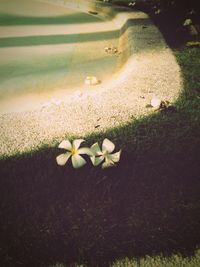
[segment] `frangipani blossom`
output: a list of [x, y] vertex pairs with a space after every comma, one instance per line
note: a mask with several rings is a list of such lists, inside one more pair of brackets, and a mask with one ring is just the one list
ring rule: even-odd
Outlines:
[[102, 145], [102, 151], [100, 148], [98, 143], [93, 144], [91, 147], [92, 153], [93, 151], [93, 156], [90, 157], [92, 162], [94, 166], [98, 166], [103, 161], [102, 168], [106, 168], [111, 167], [115, 165], [115, 163], [119, 162], [121, 153], [121, 150], [118, 152], [111, 154], [114, 151], [115, 147], [115, 146], [111, 141], [106, 138], [103, 142]]
[[71, 158], [73, 167], [75, 168], [79, 168], [86, 164], [86, 163], [85, 159], [81, 156], [79, 155], [86, 154], [90, 156], [94, 154], [90, 151], [92, 150], [86, 147], [80, 148], [79, 148], [82, 142], [84, 142], [84, 140], [82, 139], [77, 139], [72, 142], [72, 144], [69, 140], [65, 140], [60, 143], [58, 147], [62, 149], [64, 149], [68, 151], [56, 157], [57, 164], [62, 166], [66, 164], [68, 161], [71, 156]]

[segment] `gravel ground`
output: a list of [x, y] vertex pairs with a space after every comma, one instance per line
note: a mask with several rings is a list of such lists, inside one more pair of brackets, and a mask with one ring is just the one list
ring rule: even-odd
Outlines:
[[[0, 153], [1, 156], [10, 156], [39, 149], [43, 145], [53, 146], [64, 138], [69, 138], [73, 135], [84, 137], [87, 133], [98, 132], [109, 128], [118, 126], [135, 118], [151, 113], [152, 109], [147, 108], [146, 105], [150, 103], [152, 97], [156, 96], [161, 99], [173, 102], [177, 99], [181, 91], [182, 85], [180, 69], [172, 52], [167, 46], [161, 34], [146, 14], [136, 11], [129, 12], [118, 9], [117, 11], [112, 8], [112, 10], [106, 5], [105, 17], [110, 12], [116, 23], [121, 26], [121, 35], [118, 50], [121, 52], [119, 60], [119, 71], [112, 80], [103, 86], [99, 85], [94, 89], [89, 89], [82, 92], [77, 92], [70, 96], [62, 99], [61, 104], [54, 103], [40, 109], [26, 112], [5, 114], [0, 116], [0, 138], [1, 142]], [[98, 4], [98, 10], [103, 14], [104, 9], [103, 5]]]

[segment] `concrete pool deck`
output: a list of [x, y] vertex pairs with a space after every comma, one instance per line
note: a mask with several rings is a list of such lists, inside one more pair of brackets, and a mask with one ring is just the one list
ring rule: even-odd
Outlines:
[[[117, 7], [112, 7], [106, 4], [90, 1], [78, 1], [82, 3], [79, 8], [96, 12], [102, 16], [104, 15], [107, 20], [111, 19], [121, 28], [118, 49], [121, 53], [119, 57], [119, 70], [111, 80], [97, 89], [77, 92], [58, 103], [55, 102], [50, 105], [37, 110], [18, 113], [0, 114], [0, 140], [1, 144], [0, 151], [0, 156], [10, 156], [39, 149], [42, 145], [52, 146], [64, 139], [74, 135], [83, 137], [88, 134], [93, 132], [97, 132], [121, 125], [136, 118], [150, 114], [152, 111], [146, 108], [152, 97], [156, 96], [163, 100], [176, 101], [181, 92], [182, 84], [180, 69], [172, 52], [167, 46], [162, 35], [146, 14], [138, 11], [132, 11]], [[65, 5], [67, 1], [61, 1], [57, 0], [57, 4]]]

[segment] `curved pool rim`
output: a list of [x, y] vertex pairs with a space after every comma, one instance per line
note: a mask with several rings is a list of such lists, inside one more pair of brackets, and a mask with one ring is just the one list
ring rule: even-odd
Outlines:
[[[102, 15], [105, 14], [105, 19], [111, 18], [118, 24], [121, 29], [119, 44], [118, 48], [121, 53], [121, 67], [119, 72], [114, 79], [99, 90], [83, 94], [76, 94], [69, 97], [60, 105], [55, 105], [38, 110], [19, 113], [5, 114], [0, 116], [1, 130], [1, 140], [3, 144], [1, 148], [0, 155], [9, 156], [36, 150], [45, 145], [50, 147], [55, 145], [65, 138], [69, 138], [73, 136], [83, 137], [89, 134], [104, 131], [110, 128], [116, 127], [145, 115], [151, 114], [152, 110], [146, 107], [150, 102], [151, 98], [155, 96], [161, 99], [166, 99], [171, 102], [175, 102], [179, 96], [182, 90], [182, 82], [180, 68], [172, 52], [166, 43], [162, 35], [146, 14], [139, 11], [126, 9], [119, 7], [110, 6], [106, 4], [98, 2], [97, 7], [94, 1], [86, 1], [84, 7], [87, 11], [90, 4], [90, 10]], [[63, 1], [58, 1], [57, 4], [63, 4]]]
[[[109, 54], [104, 51], [104, 47], [111, 45], [117, 47], [118, 43], [119, 30], [114, 22], [93, 15], [86, 11], [71, 7], [65, 4], [64, 8], [61, 6], [41, 1], [33, 0], [27, 3], [25, 0], [11, 0], [8, 4], [5, 0], [1, 0], [2, 5], [0, 9], [2, 16], [2, 20], [0, 27], [1, 34], [0, 43], [0, 55], [1, 59], [0, 72], [1, 77], [0, 92], [0, 114], [11, 112], [18, 112], [38, 109], [53, 102], [61, 102], [71, 94], [77, 91], [86, 91], [97, 90], [109, 80], [113, 77], [118, 68], [118, 56]], [[93, 87], [87, 86], [84, 82], [87, 76], [93, 76], [97, 77], [100, 83]], [[20, 9], [16, 8], [17, 3], [24, 6]]]

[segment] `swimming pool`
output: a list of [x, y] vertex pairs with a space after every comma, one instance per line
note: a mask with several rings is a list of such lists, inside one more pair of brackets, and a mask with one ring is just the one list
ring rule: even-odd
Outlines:
[[109, 54], [105, 52], [105, 47], [118, 47], [119, 31], [116, 26], [112, 21], [104, 21], [97, 16], [81, 12], [81, 11], [34, 0], [0, 0], [0, 113], [21, 111], [39, 108], [52, 99], [62, 100], [69, 95], [77, 91], [92, 90], [98, 90], [99, 85], [91, 87], [84, 84], [84, 81], [87, 76], [95, 76], [101, 81], [101, 85], [111, 78], [117, 68], [118, 57], [113, 54]]

